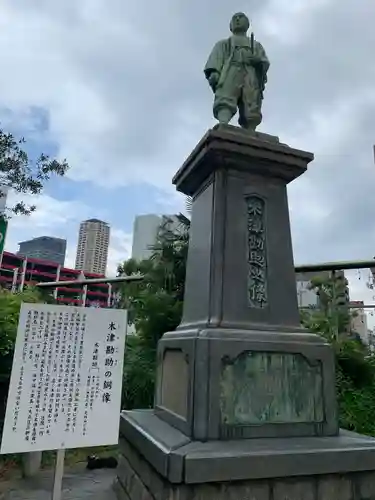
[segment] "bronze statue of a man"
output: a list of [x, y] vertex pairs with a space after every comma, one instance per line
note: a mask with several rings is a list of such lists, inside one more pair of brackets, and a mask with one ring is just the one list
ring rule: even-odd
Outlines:
[[228, 124], [239, 109], [239, 126], [252, 131], [261, 123], [262, 119], [261, 109], [263, 97], [263, 93], [267, 79], [267, 73], [270, 64], [264, 49], [260, 43], [254, 40], [254, 36], [248, 37], [247, 32], [250, 26], [249, 20], [244, 13], [236, 13], [232, 18], [230, 25], [232, 36], [227, 39], [219, 41], [214, 47], [209, 57], [204, 70], [205, 75], [215, 95], [213, 109], [214, 116], [221, 123]]

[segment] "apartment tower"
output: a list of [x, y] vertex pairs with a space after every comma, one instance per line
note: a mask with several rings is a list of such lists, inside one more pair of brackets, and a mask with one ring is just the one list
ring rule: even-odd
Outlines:
[[110, 233], [110, 226], [105, 222], [95, 219], [90, 219], [82, 222], [80, 225], [78, 242], [76, 258], [75, 269], [97, 274], [104, 275], [106, 274]]

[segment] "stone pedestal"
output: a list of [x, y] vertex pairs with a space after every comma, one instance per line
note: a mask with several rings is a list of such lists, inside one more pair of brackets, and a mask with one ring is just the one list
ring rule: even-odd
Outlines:
[[206, 134], [173, 179], [178, 190], [193, 197], [193, 203], [183, 319], [177, 330], [164, 335], [159, 344], [158, 357], [158, 376], [154, 411], [125, 412], [121, 416], [122, 465], [119, 470], [117, 490], [124, 498], [175, 499], [238, 498], [257, 500], [324, 500], [362, 500], [366, 498], [361, 492], [368, 482], [368, 472], [375, 469], [375, 440], [339, 432], [335, 390], [334, 358], [331, 348], [318, 336], [308, 333], [300, 326], [291, 240], [286, 185], [304, 172], [314, 155], [280, 144], [277, 138], [261, 134], [251, 135], [233, 126], [217, 126]]

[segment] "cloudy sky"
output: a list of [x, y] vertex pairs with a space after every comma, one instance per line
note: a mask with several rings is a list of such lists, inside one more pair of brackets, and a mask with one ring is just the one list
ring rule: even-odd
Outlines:
[[[306, 174], [291, 185], [289, 191], [295, 261], [301, 263], [372, 258], [375, 254], [375, 169], [372, 147], [375, 140], [375, 65], [373, 56], [375, 44], [375, 3], [371, 0], [231, 0], [189, 0], [136, 0], [63, 0], [2, 0], [0, 7], [0, 119], [2, 127], [26, 138], [31, 154], [45, 152], [67, 159], [71, 167], [66, 179], [52, 180], [36, 203], [39, 209], [31, 219], [12, 219], [6, 246], [9, 251], [17, 251], [17, 241], [44, 234], [68, 238], [68, 265], [73, 263], [79, 221], [88, 217], [96, 217], [108, 221], [113, 226], [109, 268], [112, 273], [118, 263], [129, 255], [133, 218], [138, 213], [173, 213], [183, 208], [183, 199], [176, 195], [171, 185], [171, 177], [200, 138], [214, 122], [211, 116], [212, 96], [201, 72], [207, 56], [216, 40], [228, 35], [228, 23], [234, 11], [244, 11], [252, 18], [256, 37], [265, 47], [271, 62], [264, 107], [264, 121], [259, 130], [279, 136], [283, 142], [315, 153], [315, 160]], [[356, 290], [361, 282], [352, 272]]]

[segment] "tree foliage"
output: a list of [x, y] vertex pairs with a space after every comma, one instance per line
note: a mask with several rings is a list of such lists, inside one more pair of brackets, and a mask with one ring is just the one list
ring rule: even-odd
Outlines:
[[351, 330], [351, 317], [357, 313], [351, 313], [349, 308], [340, 303], [336, 303], [336, 298], [343, 295], [343, 290], [339, 288], [347, 285], [343, 280], [338, 281], [331, 277], [318, 277], [311, 280], [311, 287], [317, 291], [320, 301], [320, 307], [301, 311], [302, 324], [311, 331], [325, 337], [331, 344], [335, 354], [336, 366], [336, 382], [339, 410], [340, 426], [347, 429], [366, 434], [375, 435], [375, 423], [373, 417], [375, 410], [375, 358], [367, 346], [363, 344], [359, 336]]
[[310, 330], [314, 332], [325, 336], [330, 342], [337, 339], [339, 335], [344, 335], [346, 338], [350, 332], [350, 322], [352, 314], [349, 309], [345, 297], [347, 293], [347, 281], [343, 275], [332, 275], [328, 276], [322, 275], [311, 278], [310, 288], [315, 291], [319, 299], [319, 307], [301, 311], [302, 319]]
[[[6, 186], [19, 193], [36, 195], [42, 192], [45, 182], [49, 180], [52, 175], [63, 176], [69, 168], [67, 162], [64, 160], [60, 162], [42, 153], [36, 161], [31, 161], [27, 152], [23, 149], [24, 139], [16, 140], [11, 133], [6, 133], [0, 129], [0, 185]], [[35, 205], [26, 205], [22, 200], [10, 209], [15, 214], [21, 214], [28, 215], [34, 211], [36, 207]]]
[[144, 281], [124, 285], [121, 292], [122, 298], [121, 306], [128, 309], [130, 321], [136, 326], [137, 336], [130, 341], [125, 355], [124, 384], [124, 394], [123, 403], [126, 408], [141, 407], [150, 407], [153, 403], [155, 372], [156, 350], [158, 341], [165, 332], [175, 330], [181, 319], [184, 290], [188, 240], [189, 220], [181, 214], [178, 217], [179, 224], [177, 230], [171, 230], [168, 220], [161, 228], [150, 259], [138, 262], [131, 259], [119, 266], [118, 275], [130, 275], [140, 273], [145, 276]]
[[12, 364], [14, 348], [17, 332], [20, 310], [22, 302], [33, 303], [37, 303], [44, 302], [43, 295], [36, 289], [30, 287], [19, 293], [12, 293], [6, 289], [0, 288], [0, 424], [4, 417]]
[[26, 288], [23, 292], [17, 293], [12, 293], [6, 289], [0, 288], [0, 357], [7, 356], [13, 352], [17, 331], [20, 309], [22, 302], [35, 303], [42, 302], [42, 297], [38, 290], [31, 288]]

